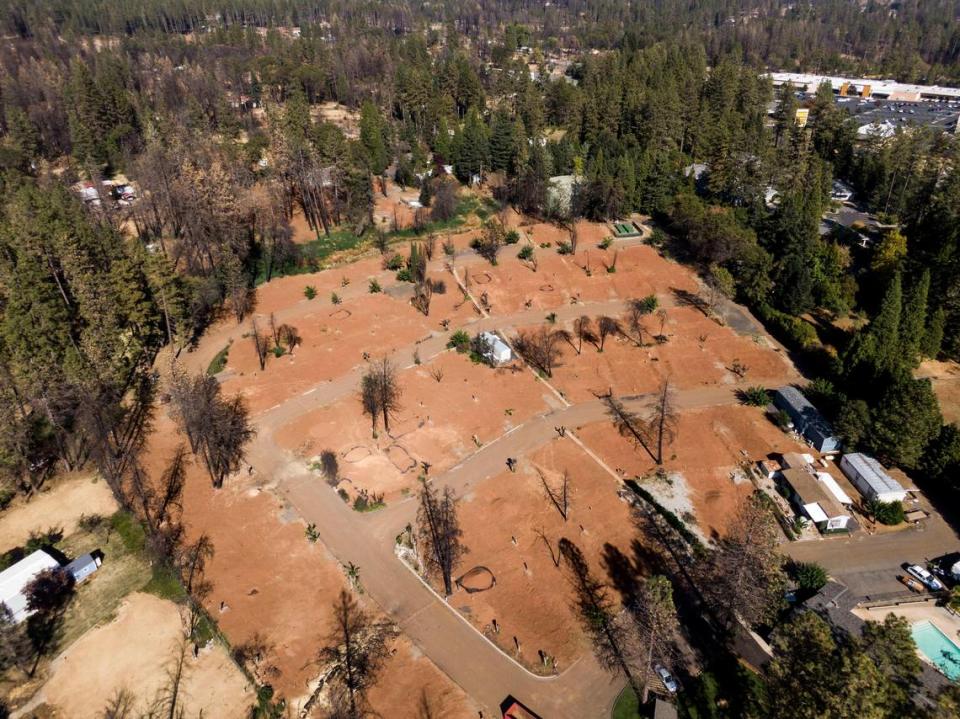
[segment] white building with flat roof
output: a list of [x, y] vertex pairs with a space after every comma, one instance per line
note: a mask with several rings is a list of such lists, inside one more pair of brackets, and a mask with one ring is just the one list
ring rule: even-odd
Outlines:
[[25, 620], [31, 613], [27, 606], [27, 599], [25, 593], [25, 589], [36, 576], [46, 570], [61, 567], [56, 559], [42, 550], [37, 550], [0, 573], [0, 604], [4, 604], [11, 613], [15, 623], [19, 623]]
[[908, 492], [896, 480], [892, 478], [875, 458], [862, 453], [850, 453], [842, 456], [839, 465], [843, 472], [867, 500], [878, 500], [886, 503], [905, 500]]
[[775, 86], [789, 83], [805, 93], [814, 94], [822, 83], [828, 82], [836, 93], [846, 96], [857, 96], [906, 101], [936, 100], [960, 101], [960, 88], [931, 85], [919, 85], [879, 79], [855, 78], [804, 73], [773, 72], [768, 74]]

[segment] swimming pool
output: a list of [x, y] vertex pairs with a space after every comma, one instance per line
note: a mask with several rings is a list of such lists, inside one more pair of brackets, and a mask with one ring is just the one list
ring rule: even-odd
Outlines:
[[952, 680], [960, 680], [960, 648], [930, 621], [923, 621], [912, 624], [912, 636], [921, 653], [927, 658]]

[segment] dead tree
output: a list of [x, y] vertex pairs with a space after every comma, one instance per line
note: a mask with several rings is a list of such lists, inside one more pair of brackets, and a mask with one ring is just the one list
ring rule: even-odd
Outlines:
[[414, 288], [414, 295], [411, 302], [415, 308], [426, 316], [429, 316], [429, 310], [433, 292], [430, 282], [425, 280], [416, 284]]
[[609, 596], [605, 585], [593, 577], [580, 549], [570, 540], [563, 538], [560, 542], [560, 552], [566, 563], [569, 579], [574, 591], [576, 608], [583, 627], [591, 641], [596, 658], [604, 668], [618, 672], [624, 676], [638, 698], [642, 693], [642, 687], [635, 667], [636, 657], [634, 633], [627, 616], [618, 610]]
[[559, 549], [555, 552], [552, 544], [542, 528], [536, 528], [534, 532], [538, 538], [540, 538], [547, 548], [554, 566], [559, 567], [560, 566], [561, 556], [559, 552]]
[[389, 421], [401, 407], [400, 402], [401, 391], [396, 369], [388, 359], [385, 357], [371, 365], [361, 380], [361, 397], [364, 413], [370, 415], [372, 420], [374, 434], [378, 418], [382, 418], [385, 432], [389, 432]]
[[275, 316], [272, 311], [269, 316], [269, 327], [274, 346], [280, 346], [280, 339], [278, 330], [278, 326], [276, 323]]
[[565, 522], [568, 518], [570, 502], [570, 478], [568, 470], [564, 469], [559, 485], [555, 487], [551, 486], [543, 472], [538, 469], [537, 470], [540, 479], [546, 496], [557, 510]]
[[542, 326], [534, 331], [521, 331], [515, 343], [518, 352], [532, 365], [541, 371], [548, 377], [552, 377], [552, 371], [562, 354], [561, 343], [563, 339], [562, 335]]
[[593, 331], [591, 318], [587, 316], [582, 316], [574, 320], [573, 326], [574, 328], [574, 333], [578, 340], [577, 351], [577, 355], [581, 354], [584, 340], [591, 342], [596, 342], [596, 337]]
[[301, 344], [302, 340], [298, 333], [297, 327], [287, 324], [282, 324], [277, 328], [278, 345], [285, 347], [287, 352], [292, 354], [295, 347]]
[[616, 319], [606, 316], [601, 316], [598, 320], [598, 329], [599, 341], [598, 352], [603, 352], [606, 338], [611, 335], [619, 333], [622, 331], [620, 324]]
[[656, 456], [655, 460], [658, 465], [663, 465], [663, 452], [664, 444], [672, 444], [676, 436], [678, 417], [674, 407], [672, 393], [669, 383], [665, 381], [659, 389], [650, 424], [656, 438]]
[[261, 371], [265, 369], [266, 360], [268, 349], [268, 345], [265, 337], [260, 333], [255, 318], [251, 323], [251, 328], [250, 335], [253, 341], [258, 359]]
[[379, 396], [376, 373], [371, 369], [361, 377], [360, 397], [364, 414], [370, 416], [372, 424], [372, 434], [376, 436], [377, 425], [380, 414], [380, 398]]
[[420, 492], [417, 519], [417, 534], [423, 561], [428, 574], [439, 574], [443, 580], [445, 596], [450, 596], [453, 591], [452, 573], [459, 564], [461, 557], [468, 551], [461, 541], [462, 531], [459, 526], [456, 510], [456, 502], [452, 489], [447, 485], [441, 495], [431, 483], [423, 481]]
[[393, 624], [376, 619], [363, 610], [348, 591], [342, 590], [333, 607], [335, 623], [334, 628], [328, 636], [326, 646], [320, 649], [318, 659], [326, 667], [325, 675], [335, 694], [334, 704], [345, 703], [348, 708], [347, 716], [354, 718], [365, 716], [366, 694], [375, 683], [385, 661], [390, 655], [390, 645], [397, 632]]

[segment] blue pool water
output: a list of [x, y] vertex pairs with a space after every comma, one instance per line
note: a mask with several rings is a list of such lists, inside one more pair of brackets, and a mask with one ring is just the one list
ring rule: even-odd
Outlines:
[[928, 621], [921, 621], [912, 625], [912, 636], [921, 653], [927, 658], [952, 680], [960, 680], [960, 648], [933, 624]]

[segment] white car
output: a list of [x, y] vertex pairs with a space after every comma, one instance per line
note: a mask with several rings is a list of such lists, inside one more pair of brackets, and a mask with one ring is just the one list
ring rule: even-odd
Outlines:
[[678, 690], [678, 686], [676, 681], [665, 667], [659, 664], [654, 667], [657, 674], [660, 678], [664, 686], [671, 694], [675, 694]]
[[918, 565], [910, 565], [906, 567], [906, 572], [921, 581], [926, 587], [932, 591], [940, 591], [944, 589], [942, 582], [924, 568]]

